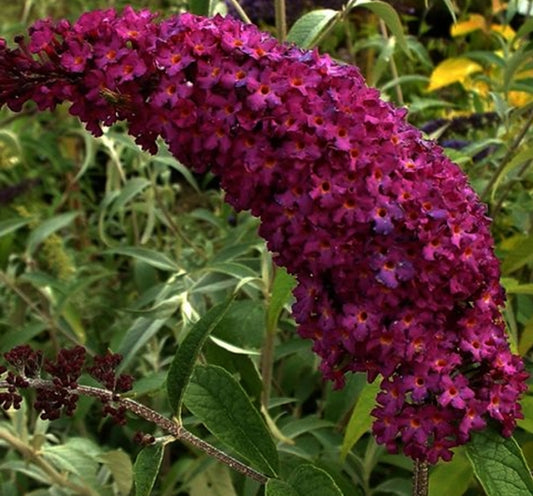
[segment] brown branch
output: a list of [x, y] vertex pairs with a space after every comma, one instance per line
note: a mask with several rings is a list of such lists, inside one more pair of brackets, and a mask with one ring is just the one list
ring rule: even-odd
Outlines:
[[[268, 477], [229, 455], [212, 445], [194, 435], [177, 422], [166, 417], [146, 406], [130, 398], [123, 397], [106, 389], [83, 385], [79, 385], [70, 391], [85, 396], [97, 398], [105, 402], [113, 402], [118, 405], [122, 406], [127, 410], [157, 426], [175, 438], [189, 443], [198, 449], [244, 475], [253, 479], [262, 484], [264, 484], [268, 481]], [[29, 387], [50, 390], [58, 389], [52, 381], [40, 379], [22, 377], [27, 382]], [[11, 386], [5, 381], [0, 381], [0, 389]]]

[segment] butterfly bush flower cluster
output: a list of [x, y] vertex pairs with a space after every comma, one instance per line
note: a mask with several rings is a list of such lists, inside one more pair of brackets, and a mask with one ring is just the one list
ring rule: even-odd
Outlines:
[[64, 100], [71, 102], [70, 113], [79, 117], [96, 136], [117, 120], [125, 120], [140, 146], [153, 153], [161, 136], [177, 159], [199, 173], [210, 170], [219, 176], [228, 202], [238, 210], [248, 209], [261, 219], [260, 231], [278, 263], [297, 277], [293, 310], [302, 337], [313, 339], [313, 350], [320, 356], [323, 375], [341, 388], [346, 372], [366, 372], [369, 380], [381, 380], [373, 428], [376, 439], [394, 453], [400, 449], [413, 458], [433, 462], [452, 458], [450, 448], [465, 443], [473, 430], [483, 429], [490, 420], [501, 424], [503, 434], [509, 436], [521, 414], [518, 399], [526, 387], [524, 367], [519, 357], [510, 353], [500, 309], [504, 302], [486, 211], [462, 173], [436, 145], [423, 139], [420, 132], [405, 121], [406, 112], [383, 101], [377, 90], [367, 87], [357, 67], [336, 64], [328, 56], [280, 44], [268, 35], [229, 17], [208, 19], [186, 14], [155, 23], [152, 13], [126, 8], [121, 15], [112, 10], [89, 12], [72, 25], [65, 21], [38, 21], [30, 30], [29, 40], [17, 37], [18, 48], [12, 49], [0, 40], [0, 102], [17, 112], [27, 100], [34, 100], [40, 109], [51, 109]]

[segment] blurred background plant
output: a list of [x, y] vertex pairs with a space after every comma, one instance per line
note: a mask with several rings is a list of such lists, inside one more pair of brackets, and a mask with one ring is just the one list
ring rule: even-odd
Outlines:
[[[257, 221], [247, 213], [235, 214], [224, 202], [217, 183], [210, 175], [192, 175], [163, 148], [154, 157], [140, 151], [120, 124], [106, 130], [102, 138], [92, 138], [62, 106], [52, 113], [38, 113], [30, 105], [19, 115], [0, 110], [0, 353], [27, 342], [51, 355], [64, 346], [82, 345], [93, 355], [110, 349], [123, 355], [122, 368], [137, 378], [132, 395], [163, 414], [171, 412], [164, 390], [165, 377], [177, 348], [206, 311], [235, 292], [237, 297], [202, 349], [202, 362], [223, 367], [238, 380], [254, 406], [261, 408], [276, 441], [283, 475], [306, 462], [327, 471], [344, 495], [411, 495], [411, 463], [403, 456], [387, 454], [368, 434], [374, 390], [361, 375], [350, 376], [344, 389], [336, 392], [321, 380], [309, 343], [298, 338], [289, 312], [291, 279], [272, 265], [270, 255], [256, 233]], [[378, 87], [386, 99], [409, 108], [411, 121], [440, 143], [470, 177], [473, 185], [488, 204], [509, 301], [505, 313], [513, 347], [530, 363], [533, 340], [533, 176], [531, 171], [533, 106], [533, 7], [527, 0], [502, 1], [319, 1], [287, 2], [288, 40], [307, 48], [318, 47], [340, 61], [357, 64], [371, 85]], [[133, 441], [136, 430], [160, 436], [153, 426], [132, 416], [121, 428], [102, 418], [96, 401], [82, 397], [74, 417], [50, 422], [39, 419], [29, 408], [7, 412], [0, 421], [0, 495], [33, 494], [129, 494], [133, 483], [133, 462], [140, 449]], [[178, 443], [167, 444], [153, 495], [250, 496], [264, 494], [260, 485], [217, 464], [194, 449]], [[234, 1], [217, 2], [158, 0], [132, 1], [74, 0], [1, 1], [0, 36], [10, 39], [35, 19], [48, 16], [75, 18], [87, 10], [106, 7], [146, 7], [168, 16], [186, 10], [237, 14]], [[461, 448], [452, 462], [432, 468], [430, 495], [479, 496], [485, 494]], [[274, 1], [239, 1], [249, 19], [276, 33]], [[533, 464], [533, 395], [523, 401], [525, 417], [516, 435], [530, 468]], [[183, 424], [217, 445], [218, 441], [186, 407]]]

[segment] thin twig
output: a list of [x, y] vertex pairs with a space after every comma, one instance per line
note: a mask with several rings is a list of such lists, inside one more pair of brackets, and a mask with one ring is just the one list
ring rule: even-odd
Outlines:
[[[391, 72], [394, 80], [398, 81], [399, 73], [392, 53], [390, 59], [389, 65], [390, 63]], [[379, 22], [380, 30], [382, 35], [385, 40], [389, 39], [387, 28], [385, 22], [380, 17]], [[404, 99], [401, 86], [398, 82], [395, 86], [397, 96], [398, 104], [404, 105]]]
[[277, 37], [279, 42], [284, 42], [286, 38], [287, 34], [286, 6], [285, 0], [275, 0], [275, 21]]
[[352, 34], [350, 23], [350, 19], [343, 11], [343, 16], [342, 20], [346, 37], [347, 50], [350, 56], [350, 60], [353, 65], [357, 65], [356, 52], [354, 46], [354, 40]]
[[[268, 480], [266, 476], [196, 436], [187, 430], [181, 425], [175, 421], [165, 417], [156, 411], [130, 398], [123, 397], [103, 388], [82, 385], [78, 385], [77, 388], [73, 388], [72, 391], [84, 396], [97, 398], [106, 402], [111, 401], [118, 405], [120, 405], [136, 415], [154, 424], [171, 435], [175, 438], [189, 443], [198, 449], [244, 475], [253, 479], [264, 485]], [[51, 381], [47, 380], [24, 377], [30, 387], [35, 388], [51, 390], [57, 389], [57, 386]], [[0, 389], [11, 386], [5, 381], [0, 381]]]
[[251, 20], [246, 13], [237, 0], [229, 0], [231, 4], [235, 9], [243, 21], [247, 23], [252, 24]]

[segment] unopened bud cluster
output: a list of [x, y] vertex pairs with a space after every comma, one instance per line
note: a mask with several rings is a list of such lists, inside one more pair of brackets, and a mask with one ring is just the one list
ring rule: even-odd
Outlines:
[[[44, 358], [41, 351], [35, 351], [28, 345], [20, 345], [4, 354], [5, 361], [9, 368], [0, 365], [0, 379], [5, 378], [6, 386], [4, 392], [0, 387], [0, 407], [7, 409], [12, 408], [19, 409], [22, 399], [18, 390], [28, 388], [31, 384], [36, 393], [33, 407], [39, 412], [42, 419], [55, 420], [63, 414], [70, 416], [74, 414], [79, 396], [78, 387], [78, 379], [85, 369], [86, 351], [81, 345], [70, 349], [60, 349], [54, 362]], [[95, 356], [93, 365], [86, 368], [87, 372], [113, 394], [109, 400], [104, 394], [100, 398], [104, 405], [103, 413], [110, 416], [119, 424], [125, 424], [125, 409], [119, 405], [118, 407], [112, 404], [117, 394], [131, 390], [134, 378], [126, 374], [117, 375], [115, 368], [121, 363], [121, 355], [108, 352], [104, 356]], [[31, 382], [32, 379], [43, 379], [35, 381]]]

